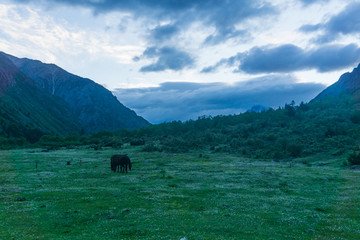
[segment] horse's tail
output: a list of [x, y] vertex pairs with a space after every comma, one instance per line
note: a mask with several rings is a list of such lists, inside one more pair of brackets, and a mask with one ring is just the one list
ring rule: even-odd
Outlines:
[[130, 159], [129, 160], [129, 170], [131, 170], [132, 166]]

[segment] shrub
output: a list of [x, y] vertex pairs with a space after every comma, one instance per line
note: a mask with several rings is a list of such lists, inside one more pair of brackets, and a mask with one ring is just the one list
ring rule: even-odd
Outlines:
[[102, 146], [97, 144], [94, 144], [91, 146], [95, 151], [102, 150]]
[[142, 151], [145, 152], [153, 152], [157, 151], [161, 152], [162, 151], [161, 148], [160, 148], [152, 143], [148, 143], [150, 144], [146, 144], [143, 148]]
[[360, 165], [360, 152], [355, 152], [355, 151], [349, 155], [348, 160], [349, 164], [352, 165]]
[[355, 124], [359, 124], [360, 122], [360, 112], [358, 111], [354, 112], [353, 112], [350, 117], [351, 122]]
[[145, 140], [143, 139], [134, 139], [130, 141], [130, 145], [133, 146], [138, 146], [145, 145]]
[[58, 136], [48, 135], [43, 135], [40, 139], [37, 144], [41, 146], [48, 147], [46, 148], [53, 149], [57, 149], [65, 145], [64, 143], [64, 139]]
[[102, 143], [103, 147], [104, 147], [121, 148], [122, 144], [122, 143], [121, 139], [115, 137], [109, 138], [103, 139]]
[[303, 150], [303, 146], [302, 145], [294, 144], [289, 144], [287, 147], [287, 151], [288, 151], [291, 157], [300, 157]]

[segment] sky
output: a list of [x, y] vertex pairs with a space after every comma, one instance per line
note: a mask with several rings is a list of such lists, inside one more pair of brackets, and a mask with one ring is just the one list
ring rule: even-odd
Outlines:
[[342, 73], [352, 71], [360, 62], [360, 0], [171, 0], [83, 0], [79, 1], [65, 0], [0, 0], [0, 51], [19, 57], [25, 57], [55, 64], [74, 74], [91, 79], [112, 91], [118, 100], [154, 124], [166, 121], [195, 119], [199, 116], [236, 114], [246, 111], [256, 104], [276, 108], [294, 100], [298, 105], [301, 101], [308, 102], [327, 86], [337, 81]]

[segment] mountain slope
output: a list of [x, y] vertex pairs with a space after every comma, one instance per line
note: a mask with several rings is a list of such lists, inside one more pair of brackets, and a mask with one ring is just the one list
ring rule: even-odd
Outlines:
[[[15, 80], [17, 77], [17, 75], [21, 75], [21, 73], [20, 72], [15, 65], [4, 56], [0, 54], [0, 89], [1, 93], [3, 93], [10, 87], [14, 85], [16, 81]], [[21, 80], [21, 76], [19, 77]], [[22, 76], [23, 78], [25, 77], [23, 76]]]
[[110, 91], [89, 79], [79, 77], [68, 72], [53, 64], [45, 64], [39, 61], [24, 58], [20, 59], [10, 55], [6, 55], [13, 63], [17, 67], [26, 75], [30, 78], [34, 80], [35, 85], [40, 89], [44, 90], [48, 93], [64, 100], [70, 108], [71, 112], [75, 115], [84, 131], [88, 133], [104, 130], [132, 129], [146, 126], [150, 124], [146, 120], [139, 116], [133, 111], [127, 108], [117, 100]]
[[348, 72], [343, 74], [339, 79], [339, 80], [324, 90], [317, 96], [313, 99], [313, 101], [317, 101], [325, 99], [331, 97], [339, 97], [343, 95], [346, 95], [350, 97], [354, 100], [358, 102], [360, 99], [360, 63], [356, 69], [355, 67], [351, 73]]
[[38, 89], [35, 85], [34, 81], [21, 72], [8, 58], [1, 54], [0, 55], [0, 133], [8, 137], [25, 137], [32, 141], [36, 139], [36, 135], [40, 135], [44, 132], [55, 134], [64, 134], [76, 131], [80, 131], [80, 125], [65, 102], [61, 99]]

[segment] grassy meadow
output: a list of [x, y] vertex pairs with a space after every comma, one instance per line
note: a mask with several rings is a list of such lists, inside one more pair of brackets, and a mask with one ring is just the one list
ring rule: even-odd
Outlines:
[[[125, 146], [120, 149], [105, 148], [97, 151], [87, 148], [46, 151], [38, 149], [5, 150], [0, 152], [0, 239], [155, 239], [195, 239], [360, 239], [360, 172], [341, 166], [343, 159], [328, 159], [324, 156], [279, 162], [248, 159], [224, 153], [209, 154], [202, 152], [179, 154], [142, 152], [140, 147]], [[133, 171], [127, 174], [114, 173], [110, 171], [110, 156], [117, 153], [127, 153], [133, 161]]]

